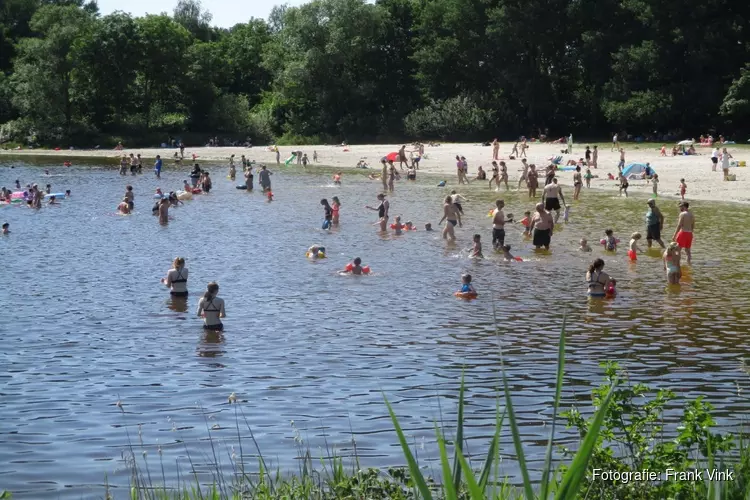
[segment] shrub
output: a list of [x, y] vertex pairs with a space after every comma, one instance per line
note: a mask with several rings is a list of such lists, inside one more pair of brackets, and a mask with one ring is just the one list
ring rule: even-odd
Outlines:
[[494, 113], [479, 106], [471, 97], [459, 96], [451, 99], [430, 102], [427, 106], [416, 110], [405, 117], [404, 122], [405, 131], [411, 136], [422, 139], [435, 138], [456, 140], [469, 138], [478, 135], [489, 127], [493, 121]]

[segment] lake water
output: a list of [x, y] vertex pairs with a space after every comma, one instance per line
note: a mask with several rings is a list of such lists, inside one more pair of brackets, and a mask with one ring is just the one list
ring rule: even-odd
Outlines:
[[[625, 366], [632, 378], [691, 397], [706, 395], [724, 427], [736, 425], [747, 409], [748, 377], [741, 369], [749, 352], [748, 231], [749, 206], [696, 203], [695, 266], [686, 270], [682, 290], [668, 291], [658, 254], [628, 264], [624, 249], [612, 256], [595, 249], [619, 284], [617, 300], [590, 304], [585, 297], [584, 273], [591, 258], [575, 251], [580, 236], [596, 242], [610, 226], [626, 245], [630, 232], [644, 230], [645, 200], [584, 191], [567, 224], [554, 235], [551, 255], [534, 255], [518, 228], [507, 231], [513, 252], [531, 261], [508, 264], [491, 255], [481, 262], [467, 259], [472, 233], [482, 233], [486, 256], [492, 243], [488, 211], [497, 195], [476, 184], [464, 190], [467, 218], [455, 246], [421, 229], [427, 220], [437, 226], [445, 192], [433, 179], [397, 183], [390, 212], [415, 222], [421, 230], [398, 237], [379, 235], [373, 225], [377, 215], [362, 206], [375, 203], [379, 182], [346, 172], [341, 187], [331, 186], [331, 172], [272, 169], [276, 201], [268, 204], [261, 194], [236, 190], [223, 167], [210, 167], [215, 190], [169, 212], [175, 217], [165, 228], [150, 213], [154, 188], [179, 189], [189, 170], [166, 169], [160, 182], [151, 174], [122, 178], [113, 165], [90, 164], [65, 168], [55, 160], [0, 160], [0, 186], [11, 187], [15, 180], [52, 185], [53, 191], [72, 190], [72, 198], [38, 211], [18, 206], [0, 206], [0, 219], [11, 224], [12, 235], [0, 238], [2, 261], [0, 381], [0, 487], [13, 491], [16, 498], [102, 498], [105, 479], [118, 488], [128, 485], [128, 471], [121, 458], [131, 442], [140, 459], [141, 439], [154, 471], [158, 470], [157, 445], [162, 447], [168, 482], [176, 480], [176, 461], [183, 475], [191, 470], [187, 454], [204, 481], [211, 482], [209, 428], [223, 465], [237, 445], [235, 408], [226, 399], [234, 391], [267, 461], [288, 471], [297, 470], [294, 425], [314, 455], [325, 456], [326, 443], [343, 456], [351, 454], [353, 436], [363, 466], [404, 465], [382, 398], [388, 396], [425, 464], [436, 457], [433, 423], [442, 417], [451, 423], [462, 369], [466, 369], [469, 451], [481, 456], [492, 433], [502, 345], [515, 404], [532, 467], [541, 466], [551, 410], [558, 338], [563, 313], [568, 313], [565, 405], [578, 400], [588, 409], [589, 391], [602, 380], [598, 362], [613, 359]], [[199, 297], [211, 279], [219, 282], [227, 311], [224, 335], [206, 335], [194, 311]], [[175, 256], [185, 256], [190, 273], [188, 309], [174, 303], [160, 282]], [[321, 232], [321, 198], [336, 196], [342, 200], [341, 227], [328, 233]], [[480, 299], [467, 303], [453, 298], [463, 272], [471, 271]], [[128, 182], [135, 186], [136, 214], [128, 217], [112, 215]], [[370, 277], [339, 276], [336, 271], [357, 255], [374, 269]], [[517, 219], [534, 205], [514, 192], [502, 195]], [[674, 200], [660, 200], [669, 237], [678, 211]], [[329, 259], [308, 262], [304, 250], [315, 242], [326, 246]], [[502, 451], [506, 473], [515, 474], [507, 432]], [[248, 469], [257, 465], [243, 420], [244, 448]], [[501, 329], [496, 336], [492, 318], [492, 288]]]

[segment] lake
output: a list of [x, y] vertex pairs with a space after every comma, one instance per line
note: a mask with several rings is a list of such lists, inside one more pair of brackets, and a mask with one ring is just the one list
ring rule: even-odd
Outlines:
[[[157, 446], [162, 448], [168, 482], [191, 471], [188, 453], [201, 478], [211, 483], [211, 434], [226, 468], [234, 445], [237, 455], [236, 407], [227, 402], [232, 391], [241, 402], [246, 467], [257, 467], [244, 417], [268, 462], [292, 473], [297, 469], [295, 430], [315, 455], [324, 456], [328, 445], [344, 456], [351, 455], [353, 438], [363, 467], [405, 464], [382, 398], [387, 395], [421, 457], [437, 474], [434, 421], [452, 422], [462, 369], [466, 373], [469, 452], [481, 456], [492, 435], [502, 350], [531, 468], [542, 465], [553, 398], [558, 338], [563, 316], [567, 314], [567, 357], [564, 402], [590, 409], [590, 390], [602, 381], [601, 361], [618, 360], [633, 379], [676, 391], [681, 398], [703, 395], [713, 404], [722, 427], [736, 427], [747, 408], [748, 379], [742, 361], [749, 356], [750, 292], [744, 288], [750, 268], [749, 206], [696, 202], [697, 228], [693, 267], [685, 270], [681, 290], [668, 290], [658, 253], [629, 264], [625, 255], [630, 232], [644, 232], [645, 199], [584, 190], [581, 201], [573, 204], [570, 221], [555, 233], [550, 254], [535, 255], [517, 223], [505, 239], [526, 262], [503, 263], [492, 252], [489, 210], [500, 195], [517, 220], [534, 207], [524, 195], [489, 192], [484, 182], [459, 191], [467, 197], [465, 222], [455, 246], [422, 229], [426, 221], [437, 227], [447, 190], [435, 187], [436, 178], [421, 177], [416, 183], [397, 182], [390, 213], [414, 221], [420, 230], [399, 236], [377, 234], [376, 213], [362, 207], [374, 204], [380, 183], [347, 171], [339, 188], [331, 184], [332, 170], [272, 167], [275, 201], [237, 189], [226, 177], [227, 166], [209, 166], [215, 189], [169, 212], [175, 218], [164, 228], [150, 212], [155, 188], [179, 189], [190, 168], [166, 168], [159, 182], [150, 171], [136, 177], [120, 177], [116, 166], [92, 162], [65, 168], [59, 160], [0, 159], [0, 186], [52, 183], [53, 193], [72, 189], [72, 198], [37, 211], [18, 206], [0, 206], [0, 219], [11, 224], [12, 235], [0, 237], [3, 276], [0, 369], [0, 485], [19, 498], [103, 498], [105, 478], [123, 496], [130, 476], [121, 456], [133, 446], [140, 459], [141, 440], [151, 466], [158, 468]], [[206, 334], [194, 311], [207, 282], [218, 281], [228, 311], [223, 334]], [[604, 257], [607, 271], [619, 281], [617, 300], [587, 302], [584, 274], [595, 256]], [[190, 274], [187, 310], [159, 282], [178, 255], [186, 258]], [[338, 196], [342, 203], [340, 227], [324, 234], [320, 199]], [[480, 299], [468, 302], [454, 298], [462, 273], [471, 272]], [[370, 277], [341, 276], [336, 272], [357, 255], [374, 270]], [[130, 217], [113, 215], [128, 183], [134, 185], [136, 213]], [[607, 255], [595, 244], [609, 227], [624, 242], [616, 255]], [[666, 240], [673, 232], [678, 212], [675, 200], [661, 199]], [[481, 233], [487, 260], [470, 260], [467, 249], [475, 232]], [[506, 473], [515, 476], [512, 447], [506, 431], [502, 451]], [[328, 259], [307, 261], [304, 251], [315, 242], [326, 246]], [[593, 256], [575, 251], [582, 235], [595, 245]], [[575, 434], [561, 430], [559, 443], [575, 443]], [[498, 335], [493, 322], [493, 302], [500, 322]], [[682, 400], [669, 411], [680, 415]]]

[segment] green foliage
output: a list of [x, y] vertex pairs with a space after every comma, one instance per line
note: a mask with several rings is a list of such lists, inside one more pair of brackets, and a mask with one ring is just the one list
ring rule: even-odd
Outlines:
[[493, 113], [480, 107], [471, 98], [461, 96], [442, 101], [434, 101], [422, 108], [416, 110], [405, 117], [405, 128], [407, 133], [412, 136], [425, 139], [434, 138], [446, 139], [451, 138], [463, 138], [478, 136], [480, 132], [487, 132], [493, 117]]
[[275, 7], [267, 20], [253, 19], [222, 30], [211, 26], [212, 17], [199, 0], [178, 0], [172, 15], [152, 15], [136, 18], [121, 12], [98, 17], [96, 3], [83, 0], [4, 0], [0, 2], [0, 124], [24, 117], [40, 143], [60, 145], [86, 140], [98, 133], [146, 139], [154, 133], [220, 135], [236, 139], [250, 134], [256, 144], [277, 137], [370, 141], [408, 137], [462, 140], [568, 134], [601, 136], [617, 129], [635, 135], [654, 132], [696, 136], [708, 130], [726, 135], [749, 130], [750, 106], [750, 50], [746, 32], [750, 21], [750, 3], [719, 0], [558, 0], [515, 2], [508, 0], [313, 0], [298, 7]]

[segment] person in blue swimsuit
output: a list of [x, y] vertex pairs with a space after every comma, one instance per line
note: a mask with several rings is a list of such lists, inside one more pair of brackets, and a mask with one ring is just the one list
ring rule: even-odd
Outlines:
[[475, 294], [477, 293], [473, 286], [471, 285], [472, 277], [469, 273], [462, 275], [462, 286], [460, 292], [463, 293], [468, 293]]

